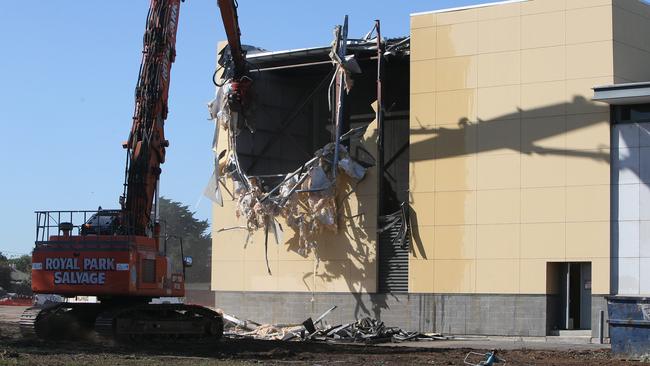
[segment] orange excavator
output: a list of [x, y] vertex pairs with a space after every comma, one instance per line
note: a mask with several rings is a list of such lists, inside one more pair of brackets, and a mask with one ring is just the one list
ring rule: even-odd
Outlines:
[[[175, 59], [175, 46], [181, 0], [151, 0], [143, 42], [143, 54], [135, 95], [135, 109], [129, 138], [123, 145], [127, 153], [123, 196], [119, 198], [121, 209], [115, 210], [79, 211], [38, 211], [35, 246], [32, 258], [32, 287], [35, 294], [54, 294], [68, 298], [96, 297], [97, 302], [55, 302], [29, 308], [21, 315], [20, 326], [23, 334], [47, 338], [77, 338], [93, 331], [102, 336], [118, 339], [146, 339], [163, 337], [222, 337], [224, 320], [220, 314], [206, 307], [165, 301], [164, 297], [177, 298], [185, 296], [185, 268], [191, 265], [191, 257], [183, 257], [182, 240], [178, 240], [172, 246], [169, 239], [177, 238], [171, 233], [162, 236], [157, 215], [159, 181], [166, 148], [169, 144], [164, 135], [171, 67]], [[235, 0], [218, 0], [229, 43], [229, 51], [237, 71], [234, 80], [245, 76], [245, 55], [240, 44], [236, 5]], [[233, 94], [234, 99], [241, 99], [241, 95]]]

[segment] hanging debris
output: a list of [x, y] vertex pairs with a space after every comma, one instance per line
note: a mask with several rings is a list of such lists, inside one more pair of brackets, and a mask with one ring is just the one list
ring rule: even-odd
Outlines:
[[[351, 74], [361, 71], [353, 55], [346, 55], [347, 40], [347, 15], [343, 26], [337, 26], [330, 56], [335, 69], [330, 85], [330, 110], [334, 118], [332, 122], [335, 135], [332, 142], [315, 152], [312, 158], [294, 171], [282, 176], [281, 182], [273, 187], [266, 187], [260, 177], [248, 176], [241, 166], [237, 152], [237, 135], [244, 126], [254, 132], [248, 120], [246, 108], [253, 108], [254, 103], [248, 98], [245, 103], [232, 103], [241, 93], [241, 82], [229, 77], [233, 65], [227, 46], [222, 53], [219, 63], [223, 68], [222, 83], [214, 83], [218, 85], [215, 98], [208, 105], [210, 118], [215, 124], [215, 132], [212, 145], [215, 161], [215, 168], [205, 193], [215, 204], [224, 205], [221, 187], [226, 188], [226, 179], [231, 180], [234, 188], [231, 196], [236, 202], [236, 216], [245, 222], [249, 241], [255, 231], [263, 229], [268, 243], [269, 232], [274, 235], [276, 242], [280, 243], [282, 227], [276, 219], [281, 216], [298, 235], [298, 252], [306, 256], [316, 244], [318, 235], [325, 231], [338, 232], [339, 221], [336, 197], [336, 189], [341, 179], [362, 180], [365, 176], [367, 168], [352, 158], [342, 141], [361, 138], [365, 130], [357, 128], [343, 134], [341, 130], [343, 125], [343, 98], [352, 87]], [[228, 134], [228, 146], [224, 148], [218, 146], [220, 128]], [[251, 78], [246, 87], [247, 98], [250, 96]], [[339, 177], [339, 171], [345, 178]]]

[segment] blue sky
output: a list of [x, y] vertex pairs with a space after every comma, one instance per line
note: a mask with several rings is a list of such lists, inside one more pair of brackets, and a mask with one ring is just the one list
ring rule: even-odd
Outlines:
[[[22, 0], [5, 2], [0, 13], [0, 146], [0, 226], [4, 234], [0, 237], [0, 251], [12, 255], [28, 253], [33, 246], [35, 226], [35, 210], [68, 210], [118, 207], [118, 198], [122, 191], [125, 156], [121, 143], [128, 137], [133, 109], [133, 96], [141, 55], [142, 36], [149, 0], [73, 1]], [[211, 78], [215, 65], [215, 48], [218, 41], [226, 38], [215, 0], [189, 0], [182, 4], [177, 41], [177, 58], [173, 67], [166, 135], [171, 143], [163, 169], [161, 189], [163, 195], [189, 205], [201, 219], [210, 219], [210, 203], [200, 197], [212, 170], [211, 150], [212, 126], [207, 120], [206, 104], [215, 93]], [[488, 1], [470, 0], [425, 0], [395, 1], [379, 0], [279, 1], [239, 0], [239, 12], [243, 43], [276, 50], [325, 45], [331, 41], [333, 26], [341, 22], [344, 14], [350, 15], [350, 36], [361, 36], [371, 29], [373, 19], [381, 18], [384, 35], [390, 37], [409, 33], [409, 13], [482, 3]]]

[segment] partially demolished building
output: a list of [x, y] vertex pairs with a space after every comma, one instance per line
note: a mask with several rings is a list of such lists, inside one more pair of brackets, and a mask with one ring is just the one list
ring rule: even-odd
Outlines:
[[[620, 224], [623, 201], [618, 186], [621, 172], [617, 120], [606, 103], [592, 101], [594, 86], [649, 80], [650, 46], [642, 36], [650, 29], [650, 7], [639, 1], [595, 0], [591, 1], [519, 0], [411, 15], [410, 37], [382, 40], [378, 51], [376, 32], [361, 39], [347, 39], [345, 25], [337, 29], [332, 46], [274, 52], [250, 49], [247, 56], [255, 96], [246, 116], [228, 109], [228, 77], [217, 77], [218, 93], [210, 108], [216, 129], [213, 147], [216, 167], [209, 193], [216, 202], [213, 209], [212, 286], [216, 306], [242, 317], [269, 323], [294, 323], [338, 305], [331, 321], [343, 323], [369, 315], [405, 329], [455, 334], [548, 335], [559, 329], [591, 329], [595, 337], [606, 295], [650, 291], [648, 279], [640, 274], [645, 253], [639, 250], [639, 232]], [[637, 249], [631, 259], [618, 248], [636, 231]], [[637, 273], [623, 271], [636, 262]], [[626, 284], [636, 278], [636, 291]]]

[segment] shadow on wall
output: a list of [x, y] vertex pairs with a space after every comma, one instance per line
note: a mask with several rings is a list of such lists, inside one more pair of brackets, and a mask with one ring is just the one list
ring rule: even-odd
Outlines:
[[[511, 113], [501, 115], [488, 120], [477, 119], [475, 123], [464, 116], [457, 121], [457, 128], [446, 125], [429, 127], [416, 118], [416, 122], [420, 124], [421, 128], [411, 126], [411, 137], [420, 135], [425, 139], [419, 138], [410, 145], [411, 162], [447, 159], [500, 150], [508, 150], [522, 154], [544, 156], [562, 156], [589, 159], [606, 164], [610, 163], [609, 146], [605, 145], [583, 150], [549, 146], [545, 146], [545, 140], [560, 135], [579, 131], [603, 122], [603, 114], [597, 110], [593, 113], [575, 114], [576, 118], [567, 123], [565, 116], [567, 110], [594, 110], [595, 104], [582, 96], [576, 94], [571, 102], [554, 104], [534, 109], [523, 110], [518, 108]], [[412, 248], [413, 254], [419, 254], [423, 259], [427, 258], [421, 235], [418, 229], [418, 214], [411, 208], [412, 235], [414, 244]], [[411, 179], [417, 179], [417, 172], [411, 171]]]

